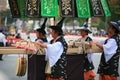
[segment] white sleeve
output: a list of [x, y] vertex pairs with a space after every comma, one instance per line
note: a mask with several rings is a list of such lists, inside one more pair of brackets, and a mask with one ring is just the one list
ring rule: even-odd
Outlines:
[[104, 44], [105, 42], [105, 40], [103, 40], [99, 41], [100, 44]]
[[91, 64], [92, 60], [93, 53], [89, 53], [91, 54], [87, 54], [87, 55], [88, 60]]
[[6, 46], [6, 41], [7, 43], [5, 36], [3, 36], [3, 40], [2, 38], [4, 46]]
[[118, 47], [116, 42], [115, 39], [109, 39], [107, 43], [103, 45], [104, 55], [105, 53], [105, 58], [106, 62], [110, 60], [113, 55], [115, 54]]
[[63, 52], [63, 44], [62, 46], [61, 42], [55, 42], [57, 43], [49, 44], [47, 45], [46, 52], [46, 60], [48, 60], [50, 64], [50, 67], [54, 66], [55, 64], [58, 60], [62, 54]]

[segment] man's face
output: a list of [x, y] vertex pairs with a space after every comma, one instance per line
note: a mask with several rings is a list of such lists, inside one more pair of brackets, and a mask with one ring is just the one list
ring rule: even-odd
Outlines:
[[111, 26], [109, 26], [108, 29], [108, 36], [110, 37], [114, 35], [115, 31], [115, 29]]
[[88, 34], [87, 33], [85, 30], [80, 30], [81, 36], [84, 37]]
[[42, 33], [36, 32], [37, 39], [38, 38], [42, 38]]
[[53, 38], [55, 38], [57, 33], [56, 34], [55, 30], [51, 29], [51, 34]]

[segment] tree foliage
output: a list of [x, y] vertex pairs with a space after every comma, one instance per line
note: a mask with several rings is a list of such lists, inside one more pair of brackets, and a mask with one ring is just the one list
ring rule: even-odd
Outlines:
[[112, 21], [116, 21], [120, 20], [120, 1], [119, 0], [115, 3], [109, 2], [109, 6], [112, 14], [111, 17], [110, 21], [111, 20]]
[[11, 24], [13, 22], [17, 20], [14, 18], [13, 19], [11, 13], [9, 9], [8, 9], [4, 11], [1, 11], [0, 14], [0, 18], [2, 19], [2, 23], [3, 25], [6, 17], [7, 19], [7, 24]]

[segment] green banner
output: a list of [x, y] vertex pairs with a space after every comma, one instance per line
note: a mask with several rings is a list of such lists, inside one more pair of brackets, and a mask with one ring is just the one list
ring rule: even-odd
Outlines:
[[20, 13], [21, 18], [25, 18], [25, 8], [26, 0], [17, 0], [18, 2], [18, 6]]
[[109, 9], [108, 4], [106, 0], [101, 0], [101, 2], [104, 12], [105, 16], [111, 16], [111, 13]]
[[54, 17], [58, 16], [58, 0], [41, 0], [41, 16], [48, 17]]
[[86, 18], [91, 17], [90, 8], [89, 0], [76, 0], [77, 9], [78, 17], [82, 18]]

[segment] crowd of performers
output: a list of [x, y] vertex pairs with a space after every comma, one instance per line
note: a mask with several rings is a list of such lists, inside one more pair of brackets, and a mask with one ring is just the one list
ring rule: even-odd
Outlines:
[[[119, 36], [120, 28], [120, 21], [114, 22], [110, 21], [112, 22], [109, 22], [109, 26], [107, 30], [108, 38], [103, 42], [102, 43], [94, 42], [91, 37], [89, 37], [88, 33], [92, 33], [87, 24], [85, 24], [77, 30], [79, 30], [80, 31], [82, 38], [79, 39], [80, 42], [82, 42], [86, 41], [90, 43], [90, 45], [95, 44], [97, 44], [95, 45], [103, 50], [97, 73], [94, 72], [94, 65], [92, 59], [92, 53], [87, 54], [83, 54], [85, 58], [84, 59], [84, 80], [95, 80], [95, 77], [98, 72], [99, 76], [99, 80], [117, 80], [118, 75], [119, 77], [118, 68], [119, 64], [120, 46], [120, 40]], [[56, 25], [52, 26], [50, 26], [51, 30], [51, 34], [53, 39], [49, 43], [46, 37], [45, 24], [47, 20], [48, 19], [45, 19], [43, 24], [40, 28], [36, 30], [36, 34], [37, 38], [35, 42], [36, 45], [40, 45], [37, 47], [41, 47], [46, 49], [45, 59], [47, 64], [48, 65], [45, 65], [50, 67], [49, 71], [45, 73], [46, 75], [46, 79], [44, 80], [68, 80], [67, 77], [66, 68], [67, 64], [66, 55], [68, 46], [66, 41], [65, 41], [63, 32], [62, 27], [62, 23], [63, 25], [64, 18], [62, 18]], [[4, 46], [4, 43], [2, 39], [2, 34], [0, 30], [0, 45], [3, 46]], [[34, 56], [38, 58], [39, 55]], [[43, 71], [45, 71], [44, 69]]]
[[[113, 21], [109, 22], [109, 26], [107, 31], [108, 37], [103, 43], [94, 42], [91, 37], [88, 36], [89, 33], [92, 33], [90, 29], [89, 29], [87, 24], [84, 24], [82, 28], [81, 26], [79, 30], [80, 31], [82, 38], [79, 39], [80, 42], [85, 41], [89, 42], [91, 46], [93, 44], [94, 44], [103, 50], [100, 62], [97, 73], [99, 74], [99, 80], [117, 80], [118, 75], [119, 77], [118, 70], [119, 63], [120, 47], [119, 33], [120, 31], [120, 22], [111, 22]], [[42, 29], [38, 29], [37, 32], [39, 32], [42, 36], [34, 43], [41, 47], [46, 48], [46, 60], [49, 65], [51, 69], [50, 73], [45, 73], [47, 74], [46, 79], [47, 80], [67, 80], [66, 65], [67, 65], [66, 58], [66, 52], [68, 47], [66, 42], [63, 36], [62, 25], [64, 18], [59, 22], [59, 23], [54, 26], [50, 26], [51, 30], [51, 34], [53, 38], [50, 42], [50, 44], [46, 44], [47, 38], [45, 36], [45, 32], [43, 27], [45, 27], [45, 25], [40, 28]], [[92, 56], [93, 54], [89, 53], [91, 54], [84, 54], [84, 80], [95, 80], [96, 73], [94, 73], [93, 68], [94, 70], [94, 65], [92, 60]]]

